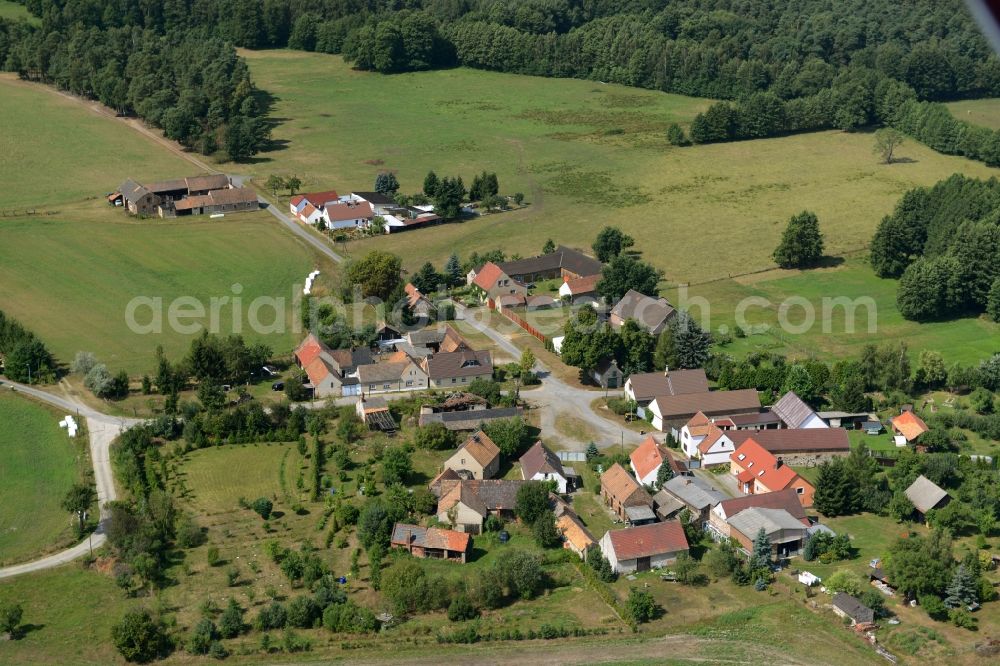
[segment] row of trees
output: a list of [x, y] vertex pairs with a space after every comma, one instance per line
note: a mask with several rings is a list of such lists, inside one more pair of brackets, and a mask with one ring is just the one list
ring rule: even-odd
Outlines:
[[43, 342], [16, 320], [0, 310], [0, 357], [4, 358], [3, 372], [10, 380], [26, 383], [39, 383], [52, 381], [56, 377], [57, 368], [56, 361]]
[[995, 179], [981, 181], [957, 174], [928, 188], [916, 188], [905, 193], [892, 213], [881, 221], [873, 237], [871, 247], [871, 262], [879, 277], [900, 277], [896, 304], [907, 319], [923, 321], [984, 312], [1000, 313], [1000, 264], [995, 260], [1000, 254], [1000, 186]]
[[603, 360], [613, 357], [626, 374], [671, 368], [701, 368], [708, 358], [712, 339], [685, 311], [678, 312], [664, 331], [656, 338], [634, 320], [628, 319], [617, 331], [608, 324], [600, 322], [594, 309], [586, 305], [566, 324], [560, 356], [563, 362], [589, 373]]

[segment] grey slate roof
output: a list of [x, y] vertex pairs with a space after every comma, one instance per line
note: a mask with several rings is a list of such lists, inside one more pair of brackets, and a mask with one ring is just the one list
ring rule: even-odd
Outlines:
[[142, 185], [130, 178], [121, 185], [119, 189], [124, 199], [128, 202], [134, 203], [143, 197], [150, 193], [150, 191]]
[[726, 499], [727, 497], [715, 489], [708, 483], [698, 478], [683, 476], [676, 476], [664, 483], [664, 490], [676, 497], [689, 506], [693, 507], [699, 511], [713, 506]]
[[793, 392], [789, 391], [771, 407], [771, 411], [779, 416], [784, 423], [790, 428], [797, 428], [805, 422], [815, 412]]
[[523, 475], [525, 479], [530, 479], [538, 473], [551, 474], [556, 474], [566, 478], [561, 462], [558, 457], [544, 446], [541, 441], [537, 441], [519, 460], [522, 467]]
[[920, 513], [926, 513], [935, 507], [948, 496], [947, 492], [921, 474], [904, 492], [907, 497]]
[[864, 624], [874, 622], [874, 611], [861, 603], [857, 598], [842, 592], [839, 592], [834, 595], [832, 604], [857, 623]]
[[762, 527], [768, 537], [785, 530], [806, 532], [806, 526], [784, 509], [776, 509], [755, 507], [741, 511], [727, 520], [730, 525], [749, 538], [754, 538]]
[[656, 334], [662, 331], [666, 324], [676, 313], [676, 309], [663, 298], [655, 299], [630, 289], [612, 308], [611, 314], [623, 320], [634, 319], [652, 333]]
[[560, 269], [564, 269], [582, 277], [601, 273], [604, 265], [599, 261], [580, 252], [560, 245], [554, 252], [524, 259], [499, 263], [499, 267], [509, 276], [516, 279], [520, 276], [526, 276]]

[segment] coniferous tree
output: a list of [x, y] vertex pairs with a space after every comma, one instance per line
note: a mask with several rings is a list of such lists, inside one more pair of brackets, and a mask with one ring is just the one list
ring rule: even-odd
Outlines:
[[949, 584], [945, 590], [945, 595], [944, 603], [951, 608], [956, 608], [973, 604], [978, 602], [978, 582], [975, 573], [969, 570], [963, 562], [956, 569]]

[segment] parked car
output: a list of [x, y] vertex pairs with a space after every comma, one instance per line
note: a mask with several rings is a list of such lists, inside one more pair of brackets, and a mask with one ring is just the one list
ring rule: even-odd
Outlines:
[[272, 384], [272, 391], [283, 391], [284, 389], [284, 383], [282, 382], [276, 382]]

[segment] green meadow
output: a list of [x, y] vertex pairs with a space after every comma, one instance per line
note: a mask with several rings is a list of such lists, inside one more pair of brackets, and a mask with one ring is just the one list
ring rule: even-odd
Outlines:
[[58, 423], [62, 416], [55, 411], [12, 393], [7, 389], [0, 389], [0, 517], [0, 564], [30, 560], [47, 550], [67, 545], [74, 540], [76, 533], [69, 514], [59, 507], [63, 497], [89, 465], [85, 436], [72, 441]]
[[73, 212], [69, 204], [92, 198], [100, 198], [117, 188], [128, 177], [148, 181], [197, 173], [197, 169], [178, 156], [160, 147], [122, 123], [111, 121], [76, 101], [60, 95], [54, 88], [21, 82], [12, 73], [0, 74], [0, 149], [0, 212], [65, 205], [63, 212]]
[[772, 267], [770, 255], [789, 216], [804, 209], [816, 211], [826, 235], [828, 252], [836, 255], [865, 248], [880, 218], [891, 211], [902, 192], [914, 186], [931, 184], [957, 171], [981, 178], [1000, 173], [979, 163], [939, 154], [911, 140], [900, 149], [905, 162], [881, 166], [872, 151], [873, 139], [869, 133], [824, 132], [773, 139], [682, 148], [669, 146], [664, 133], [669, 122], [688, 123], [709, 101], [589, 81], [538, 78], [462, 69], [388, 76], [354, 71], [339, 57], [288, 51], [244, 52], [257, 84], [275, 97], [272, 113], [279, 121], [273, 133], [281, 148], [260, 156], [250, 170], [261, 182], [269, 173], [300, 175], [304, 189], [370, 189], [378, 170], [395, 171], [406, 193], [419, 191], [426, 171], [462, 175], [466, 183], [483, 168], [497, 172], [503, 194], [524, 193], [530, 205], [519, 211], [487, 216], [471, 221], [347, 244], [346, 252], [356, 256], [376, 247], [398, 251], [409, 270], [429, 259], [439, 265], [454, 251], [464, 255], [497, 247], [526, 256], [538, 253], [547, 238], [586, 249], [602, 225], [618, 225], [635, 237], [644, 258], [663, 270], [668, 282], [698, 282]]
[[[211, 299], [219, 298], [218, 329], [222, 334], [241, 330], [248, 341], [264, 341], [278, 353], [290, 352], [301, 336], [293, 331], [293, 285], [302, 281], [315, 264], [311, 254], [266, 212], [240, 214], [216, 221], [201, 216], [183, 221], [133, 220], [119, 210], [95, 209], [88, 215], [0, 220], [0, 308], [36, 332], [61, 362], [71, 362], [77, 350], [92, 351], [113, 369], [124, 368], [134, 375], [152, 371], [153, 350], [160, 344], [173, 359], [184, 354], [192, 337], [201, 331], [189, 332], [170, 326], [170, 307], [182, 297], [204, 310], [202, 316], [177, 321], [182, 324], [211, 325]], [[259, 322], [284, 330], [260, 335], [248, 327], [249, 308], [254, 299], [261, 296], [285, 299], [283, 311], [276, 319], [270, 307], [259, 310]], [[126, 319], [128, 304], [136, 298], [144, 299], [133, 319], [143, 326], [152, 324], [157, 313], [162, 319], [161, 332], [131, 329]], [[239, 321], [234, 320], [231, 299], [242, 298]]]
[[1000, 129], [1000, 99], [988, 99], [966, 100], [948, 103], [947, 106], [955, 117], [970, 123], [995, 129]]

